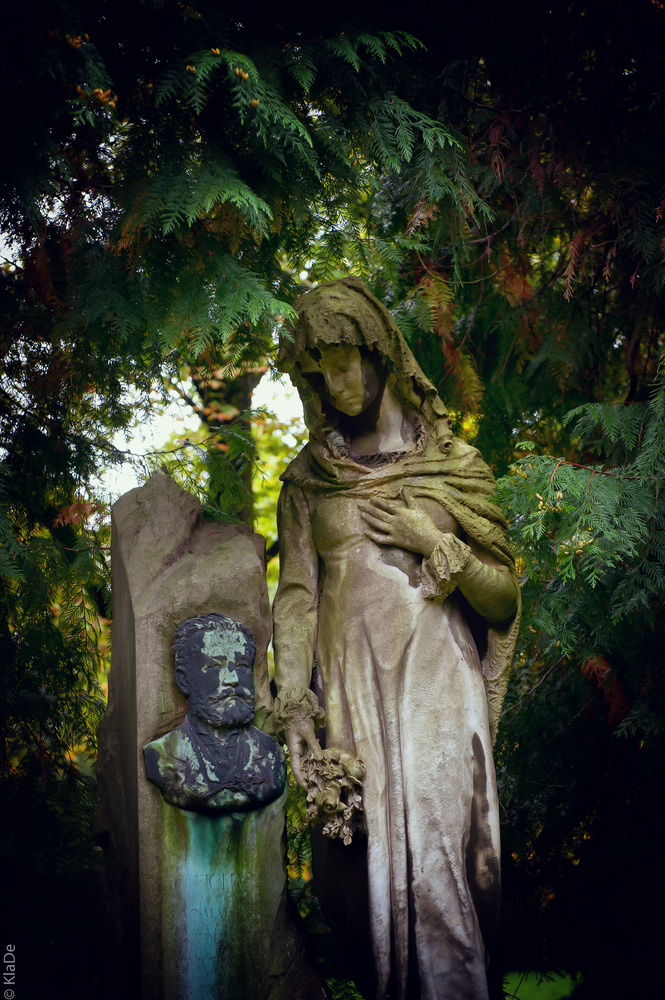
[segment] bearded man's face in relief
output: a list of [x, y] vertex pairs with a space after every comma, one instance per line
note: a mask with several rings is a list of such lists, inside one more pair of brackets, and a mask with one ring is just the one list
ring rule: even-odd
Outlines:
[[210, 641], [208, 632], [204, 642], [188, 652], [186, 664], [177, 668], [176, 679], [183, 693], [188, 697], [190, 715], [198, 718], [216, 728], [224, 728], [247, 725], [253, 721], [254, 709], [252, 659], [246, 638], [241, 632], [229, 634], [228, 630], [222, 635], [220, 629], [219, 642]]

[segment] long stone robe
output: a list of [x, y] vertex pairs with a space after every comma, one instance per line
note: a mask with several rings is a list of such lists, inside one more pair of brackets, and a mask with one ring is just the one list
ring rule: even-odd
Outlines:
[[[440, 454], [410, 456], [370, 471], [349, 460], [334, 461], [320, 448], [308, 446], [287, 470], [279, 504], [280, 582], [274, 608], [277, 686], [285, 687], [317, 662], [325, 700], [325, 745], [348, 750], [366, 761], [363, 800], [366, 824], [370, 927], [378, 997], [431, 1000], [487, 1000], [487, 941], [497, 928], [499, 900], [499, 817], [483, 666], [490, 675], [508, 661], [513, 629], [480, 629], [481, 654], [468, 620], [468, 608], [456, 592], [442, 599], [435, 555], [425, 562], [416, 554], [377, 544], [367, 538], [357, 502], [368, 497], [411, 498], [423, 506], [440, 528], [473, 542], [474, 523], [488, 525], [486, 497], [467, 502], [458, 488], [466, 470], [472, 483], [479, 454], [458, 441], [451, 462], [455, 475], [445, 487]], [[487, 574], [501, 572], [488, 564]]]

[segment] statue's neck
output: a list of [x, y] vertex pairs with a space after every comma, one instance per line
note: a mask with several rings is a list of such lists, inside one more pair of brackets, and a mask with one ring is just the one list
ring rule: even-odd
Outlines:
[[404, 451], [413, 448], [415, 443], [415, 432], [406, 417], [402, 405], [390, 388], [386, 385], [380, 397], [372, 407], [347, 423], [345, 429], [349, 435], [352, 453], [360, 456], [380, 453]]

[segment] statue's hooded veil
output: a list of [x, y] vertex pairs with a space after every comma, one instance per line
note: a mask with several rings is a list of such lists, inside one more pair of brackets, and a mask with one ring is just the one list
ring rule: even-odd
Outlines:
[[[348, 277], [321, 285], [297, 299], [294, 306], [298, 314], [297, 320], [288, 326], [280, 339], [277, 367], [290, 376], [302, 399], [306, 424], [312, 436], [321, 440], [330, 426], [323, 402], [302, 370], [299, 361], [305, 353], [321, 345], [349, 344], [377, 353], [398, 398], [419, 413], [430, 429], [436, 425], [442, 438], [453, 440], [448, 413], [434, 386], [423, 373], [389, 311], [357, 277]], [[442, 439], [440, 446], [447, 451]]]
[[[467, 536], [478, 543], [515, 576], [514, 562], [507, 539], [507, 523], [500, 508], [493, 502], [494, 478], [478, 450], [453, 435], [449, 415], [433, 384], [426, 378], [389, 312], [358, 278], [348, 277], [321, 285], [300, 297], [294, 304], [298, 317], [281, 336], [277, 366], [289, 376], [299, 392], [310, 437], [309, 442], [280, 478], [312, 491], [345, 490], [363, 500], [371, 497], [379, 484], [387, 496], [403, 497], [413, 476], [420, 485], [413, 495], [435, 496], [461, 526]], [[305, 353], [320, 345], [350, 344], [376, 353], [387, 373], [387, 382], [405, 406], [417, 414], [425, 428], [426, 445], [422, 450], [378, 469], [365, 469], [350, 457], [336, 456], [330, 446], [330, 432], [335, 430], [334, 417], [298, 363]], [[520, 616], [519, 612], [504, 627], [482, 626], [483, 636], [477, 636], [483, 649], [482, 661], [493, 735], [495, 736], [513, 654]]]

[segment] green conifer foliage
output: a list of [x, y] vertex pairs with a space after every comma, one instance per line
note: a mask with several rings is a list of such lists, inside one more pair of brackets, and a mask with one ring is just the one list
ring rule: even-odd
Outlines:
[[[86, 761], [94, 751], [94, 731], [101, 709], [107, 650], [108, 535], [91, 521], [99, 510], [92, 483], [95, 474], [119, 457], [110, 442], [115, 431], [129, 425], [157, 380], [193, 369], [203, 385], [265, 359], [277, 317], [289, 317], [299, 268], [307, 261], [318, 279], [343, 268], [368, 266], [365, 225], [375, 169], [397, 171], [425, 150], [444, 161], [457, 148], [443, 125], [409, 102], [392, 80], [398, 60], [422, 47], [410, 34], [330, 25], [305, 33], [297, 18], [279, 15], [264, 25], [245, 25], [244, 13], [228, 4], [39, 0], [16, 11], [2, 41], [4, 131], [13, 148], [0, 173], [0, 221], [4, 238], [0, 286], [0, 534], [0, 641], [2, 645], [1, 788], [7, 852], [29, 869], [27, 897], [18, 879], [14, 898], [30, 898], [41, 879], [43, 924], [32, 929], [45, 948], [55, 922], [61, 883], [43, 879], [46, 869], [70, 878], [95, 861], [89, 830], [94, 801]], [[202, 473], [218, 514], [236, 515], [253, 446], [243, 425], [228, 425], [207, 451]], [[28, 936], [30, 905], [15, 917]], [[37, 850], [38, 831], [52, 832]]]
[[[643, 839], [658, 812], [663, 718], [663, 288], [665, 284], [661, 43], [665, 16], [660, 3], [535, 4], [466, 5], [421, 0], [388, 24], [386, 10], [366, 4], [342, 22], [341, 11], [287, 3], [264, 18], [230, 2], [164, 0], [41, 0], [14, 9], [11, 29], [2, 33], [4, 134], [12, 146], [0, 169], [0, 221], [4, 239], [0, 272], [0, 592], [2, 795], [12, 817], [24, 806], [23, 820], [5, 831], [8, 852], [35, 857], [34, 884], [56, 862], [69, 871], [91, 861], [90, 839], [81, 835], [93, 805], [84, 757], [93, 752], [109, 608], [105, 528], [96, 528], [93, 474], [118, 457], [110, 443], [114, 430], [127, 426], [156, 383], [192, 370], [210, 433], [180, 450], [176, 464], [206, 492], [216, 516], [237, 516], [254, 450], [240, 405], [231, 416], [218, 387], [269, 363], [274, 331], [303, 285], [350, 272], [364, 276], [390, 308], [453, 414], [456, 430], [477, 444], [499, 478], [499, 496], [510, 517], [523, 585], [525, 626], [499, 743], [498, 764], [503, 798], [508, 959], [526, 968], [583, 970], [587, 996], [649, 995], [655, 949], [640, 886], [659, 887], [654, 844]], [[39, 847], [38, 830], [46, 830], [54, 850]], [[627, 955], [620, 974], [606, 955]]]

